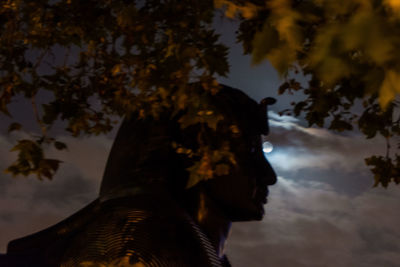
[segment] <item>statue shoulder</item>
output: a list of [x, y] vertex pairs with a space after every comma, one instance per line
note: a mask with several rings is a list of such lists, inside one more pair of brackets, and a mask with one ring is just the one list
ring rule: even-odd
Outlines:
[[7, 247], [7, 254], [0, 258], [0, 260], [10, 262], [6, 265], [0, 264], [0, 266], [54, 266], [54, 263], [59, 261], [64, 249], [68, 244], [69, 238], [74, 235], [78, 230], [91, 221], [98, 211], [99, 205], [98, 200], [96, 200], [91, 203], [71, 216], [56, 224], [41, 231], [21, 238], [10, 241]]
[[92, 266], [89, 264], [112, 266], [124, 266], [128, 264], [135, 266], [189, 266], [213, 266], [208, 264], [208, 259], [201, 242], [194, 231], [192, 225], [187, 221], [185, 212], [172, 205], [165, 205], [161, 202], [158, 207], [137, 204], [137, 198], [129, 201], [120, 201], [120, 203], [105, 203], [99, 216], [89, 224], [72, 239], [63, 257], [62, 266]]
[[[36, 234], [10, 242], [7, 255], [0, 257], [0, 262], [16, 262], [8, 266], [96, 266], [126, 266], [128, 261], [130, 265], [145, 266], [219, 266], [215, 259], [210, 260], [210, 253], [213, 249], [204, 242], [204, 235], [200, 234], [201, 229], [195, 227], [185, 211], [173, 203], [158, 201], [152, 203], [146, 198], [135, 198], [117, 199], [103, 203], [96, 201], [80, 211], [61, 222]], [[30, 264], [23, 265], [20, 259]]]

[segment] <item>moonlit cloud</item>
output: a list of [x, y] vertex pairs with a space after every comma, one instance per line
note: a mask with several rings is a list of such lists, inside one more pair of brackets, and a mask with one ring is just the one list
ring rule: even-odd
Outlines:
[[271, 189], [271, 200], [266, 207], [266, 216], [262, 222], [238, 223], [234, 227], [227, 251], [233, 262], [240, 266], [279, 266], [283, 267], [300, 266], [363, 266], [367, 267], [380, 266], [397, 266], [400, 259], [400, 247], [398, 243], [400, 236], [400, 230], [395, 222], [400, 219], [400, 214], [396, 213], [393, 209], [400, 196], [397, 188], [370, 191], [356, 197], [350, 197], [339, 193], [327, 184], [315, 182], [303, 183], [280, 177], [278, 184]]
[[400, 193], [395, 185], [386, 190], [381, 188], [372, 188], [373, 177], [363, 160], [368, 155], [384, 153], [385, 143], [380, 139], [366, 140], [361, 134], [343, 135], [335, 134], [324, 129], [302, 127], [298, 120], [289, 116], [280, 116], [270, 111], [271, 135], [265, 138], [274, 145], [275, 149], [267, 157], [280, 176], [277, 184], [270, 188], [269, 202], [266, 206], [266, 216], [263, 221], [234, 224], [231, 238], [227, 250], [234, 266], [278, 266], [282, 267], [301, 266], [307, 267], [360, 266], [366, 267], [381, 266], [397, 266], [400, 261], [400, 230], [396, 224], [400, 219], [400, 213], [396, 212]]
[[268, 139], [275, 147], [274, 152], [268, 155], [269, 160], [274, 163], [276, 168], [284, 170], [290, 170], [293, 172], [307, 168], [312, 168], [328, 170], [333, 168], [337, 168], [344, 172], [350, 172], [356, 169], [365, 169], [364, 158], [376, 154], [384, 154], [386, 146], [383, 139], [376, 138], [372, 140], [368, 140], [362, 135], [341, 135], [332, 133], [325, 129], [315, 128], [307, 128], [298, 124], [296, 119], [289, 116], [280, 116], [273, 112], [269, 112], [270, 117], [271, 133]]

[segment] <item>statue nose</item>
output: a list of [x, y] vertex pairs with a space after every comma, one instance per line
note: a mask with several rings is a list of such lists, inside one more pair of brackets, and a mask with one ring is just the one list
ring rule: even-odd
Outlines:
[[276, 174], [274, 170], [268, 161], [267, 159], [266, 162], [266, 176], [267, 184], [269, 185], [273, 185], [277, 182], [277, 178]]
[[270, 185], [274, 185], [277, 181], [277, 177], [275, 172], [273, 168], [267, 159], [263, 156], [262, 158], [260, 157], [258, 165], [259, 172], [257, 176], [260, 180], [260, 182], [269, 186]]

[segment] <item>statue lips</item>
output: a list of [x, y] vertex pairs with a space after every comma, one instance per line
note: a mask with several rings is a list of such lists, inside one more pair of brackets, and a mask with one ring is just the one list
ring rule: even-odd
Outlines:
[[252, 202], [256, 211], [256, 220], [262, 220], [265, 214], [265, 210], [264, 205], [267, 204], [268, 188], [267, 186], [263, 186], [259, 185], [255, 187], [255, 188], [252, 195]]
[[268, 188], [267, 186], [263, 187], [262, 186], [258, 186], [254, 189], [252, 198], [256, 203], [260, 203], [267, 204], [267, 199], [269, 192]]

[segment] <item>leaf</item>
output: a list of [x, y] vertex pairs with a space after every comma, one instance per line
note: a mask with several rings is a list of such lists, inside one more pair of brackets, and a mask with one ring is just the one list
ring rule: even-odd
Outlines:
[[114, 66], [111, 71], [112, 75], [115, 76], [121, 72], [121, 64], [118, 64], [114, 65]]
[[218, 176], [228, 175], [230, 171], [230, 166], [228, 164], [220, 163], [222, 164], [217, 164], [216, 167], [215, 174]]
[[242, 16], [246, 19], [251, 19], [255, 17], [257, 13], [258, 9], [254, 4], [250, 3], [245, 3], [245, 6], [241, 7], [240, 10]]
[[385, 109], [390, 102], [395, 98], [396, 93], [400, 93], [400, 74], [396, 71], [390, 69], [390, 70], [386, 71], [384, 80], [383, 80], [379, 93], [379, 103], [382, 109]]
[[187, 183], [186, 188], [187, 189], [191, 188], [196, 185], [203, 180], [202, 174], [201, 176], [198, 171], [200, 164], [200, 162], [196, 162], [195, 164], [188, 168], [187, 169], [188, 173], [189, 171], [189, 178]]
[[59, 114], [60, 105], [61, 104], [57, 102], [53, 102], [49, 104], [43, 104], [42, 106], [44, 113], [42, 119], [43, 122], [49, 125], [51, 125], [57, 118]]
[[279, 34], [279, 39], [283, 41], [293, 50], [300, 50], [302, 45], [303, 37], [302, 38], [301, 28], [297, 24], [302, 15], [299, 12], [293, 8], [290, 0], [271, 0], [267, 4], [271, 10], [271, 22], [275, 27]]
[[252, 64], [256, 65], [261, 63], [261, 62], [267, 58], [267, 56], [271, 51], [273, 49], [277, 47], [279, 43], [279, 37], [277, 31], [273, 29], [269, 23], [265, 22], [261, 32], [257, 32], [254, 37], [252, 44], [253, 48], [252, 55]]
[[14, 122], [15, 123], [11, 123], [8, 128], [8, 133], [10, 133], [14, 131], [19, 131], [22, 127], [22, 125], [18, 123]]
[[297, 103], [296, 104], [294, 107], [293, 111], [295, 115], [295, 116], [299, 116], [304, 109], [307, 105], [307, 102], [303, 101], [301, 101]]
[[281, 95], [285, 93], [287, 89], [288, 90], [290, 88], [290, 84], [287, 82], [286, 82], [281, 85], [280, 86], [278, 90], [278, 94]]
[[329, 127], [329, 129], [334, 130], [340, 132], [352, 130], [353, 128], [352, 124], [342, 119], [341, 116], [335, 116], [335, 117], [332, 121]]
[[228, 2], [228, 6], [226, 10], [225, 15], [229, 18], [233, 19], [235, 16], [238, 10], [238, 6], [237, 6], [233, 4]]
[[358, 122], [359, 128], [363, 133], [366, 137], [368, 139], [375, 137], [379, 129], [379, 121], [378, 121], [376, 116], [367, 111], [365, 111], [360, 118]]
[[39, 176], [40, 177], [42, 175], [46, 177], [47, 179], [51, 180], [58, 169], [61, 162], [60, 160], [52, 159], [44, 159], [40, 161], [39, 169], [37, 173]]
[[326, 56], [324, 60], [318, 65], [316, 67], [316, 72], [321, 80], [322, 81], [329, 86], [332, 86], [341, 79], [350, 75], [350, 69], [346, 61], [343, 59], [339, 57], [334, 57]]
[[48, 179], [52, 179], [58, 168], [61, 161], [56, 159], [48, 159], [44, 158], [44, 154], [42, 149], [40, 145], [36, 142], [31, 140], [23, 139], [25, 140], [19, 140], [17, 144], [10, 150], [18, 152], [17, 160], [10, 166], [4, 171], [13, 175], [13, 176], [22, 175], [26, 176], [31, 175], [35, 175], [41, 180], [43, 176]]
[[26, 176], [34, 172], [39, 168], [40, 162], [43, 158], [43, 151], [41, 147], [35, 142], [31, 140], [23, 139], [24, 140], [19, 140], [17, 144], [10, 150], [18, 152], [17, 160], [9, 167], [6, 170], [6, 172], [10, 172], [14, 175], [22, 174]]
[[215, 131], [217, 130], [218, 123], [224, 119], [224, 117], [220, 114], [211, 114], [205, 118], [205, 122], [206, 122], [208, 127]]
[[279, 48], [272, 49], [268, 55], [267, 56], [268, 59], [272, 65], [278, 72], [281, 77], [286, 76], [289, 70], [290, 66], [294, 63], [296, 56], [296, 51], [295, 51], [290, 47], [286, 44], [282, 44]]
[[377, 187], [380, 183], [385, 189], [389, 184], [392, 180], [396, 180], [396, 172], [398, 176], [398, 171], [390, 158], [381, 156], [371, 156], [373, 157], [366, 158], [365, 161], [366, 165], [372, 167], [371, 170], [374, 175], [375, 182], [373, 187]]
[[399, 12], [400, 10], [400, 1], [396, 0], [383, 0], [384, 4], [393, 9], [394, 11]]
[[57, 141], [53, 143], [55, 144], [54, 145], [57, 150], [63, 150], [67, 148], [67, 145], [66, 144], [62, 142]]
[[258, 64], [267, 58], [275, 68], [281, 76], [285, 76], [290, 68], [297, 60], [297, 53], [302, 50], [303, 42], [303, 36], [301, 28], [297, 24], [300, 17], [299, 13], [292, 8], [290, 1], [286, 0], [273, 0], [268, 2], [268, 6], [271, 10], [271, 14], [264, 24], [262, 31], [256, 34], [253, 41], [252, 64]]

